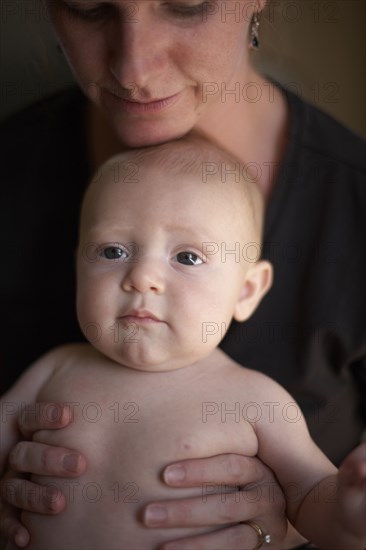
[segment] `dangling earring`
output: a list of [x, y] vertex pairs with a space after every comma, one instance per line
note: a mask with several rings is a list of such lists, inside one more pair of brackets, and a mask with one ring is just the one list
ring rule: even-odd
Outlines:
[[252, 19], [250, 32], [251, 32], [250, 48], [253, 49], [258, 49], [259, 47], [259, 35], [258, 31], [260, 23], [259, 21], [258, 12], [255, 12]]

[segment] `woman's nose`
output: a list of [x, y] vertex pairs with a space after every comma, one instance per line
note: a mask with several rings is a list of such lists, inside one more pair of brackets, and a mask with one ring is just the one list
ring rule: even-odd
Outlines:
[[150, 291], [157, 294], [161, 294], [164, 292], [165, 288], [163, 273], [158, 261], [138, 260], [138, 261], [131, 263], [127, 272], [124, 276], [122, 282], [122, 287], [124, 291], [129, 292], [137, 291], [143, 294]]
[[135, 16], [135, 20], [126, 18], [115, 23], [113, 31], [109, 37], [111, 57], [110, 62], [110, 70], [117, 82], [125, 89], [129, 90], [131, 98], [133, 98], [133, 92], [153, 84], [155, 88], [156, 78], [161, 78], [162, 72], [166, 64], [167, 56], [165, 39], [161, 35], [155, 25], [150, 22], [148, 16], [138, 12]]

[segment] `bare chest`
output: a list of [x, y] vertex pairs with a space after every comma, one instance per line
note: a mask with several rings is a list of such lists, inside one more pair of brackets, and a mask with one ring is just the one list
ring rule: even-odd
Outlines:
[[67, 403], [73, 414], [73, 419], [69, 427], [62, 430], [37, 432], [37, 440], [78, 449], [88, 457], [89, 471], [102, 470], [108, 454], [108, 471], [112, 476], [123, 469], [140, 478], [146, 470], [156, 475], [167, 463], [191, 458], [198, 458], [224, 453], [237, 453], [253, 456], [257, 451], [257, 439], [251, 424], [247, 421], [248, 413], [243, 399], [238, 399], [237, 390], [230, 392], [230, 385], [223, 386], [211, 384], [204, 378], [194, 384], [161, 383], [157, 374], [145, 377], [143, 373], [134, 373], [115, 370], [108, 372], [98, 369], [92, 371], [81, 368], [58, 373], [49, 381], [40, 394], [39, 400]]

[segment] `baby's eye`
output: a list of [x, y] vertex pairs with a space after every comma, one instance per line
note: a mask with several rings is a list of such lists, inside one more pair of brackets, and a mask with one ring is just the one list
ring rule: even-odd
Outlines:
[[123, 260], [127, 259], [128, 255], [128, 252], [123, 248], [119, 246], [115, 245], [116, 246], [110, 245], [112, 246], [107, 246], [102, 248], [100, 252], [100, 256], [106, 259], [111, 260]]
[[176, 255], [176, 261], [179, 263], [186, 265], [199, 265], [203, 264], [203, 260], [196, 254], [192, 252], [186, 251], [182, 252], [181, 252]]

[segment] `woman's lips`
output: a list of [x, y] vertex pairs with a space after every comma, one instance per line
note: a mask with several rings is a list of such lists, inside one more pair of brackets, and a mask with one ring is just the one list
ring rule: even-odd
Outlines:
[[123, 111], [129, 114], [141, 115], [142, 114], [152, 114], [157, 113], [165, 109], [170, 107], [177, 102], [180, 96], [181, 92], [175, 94], [164, 98], [148, 101], [128, 100], [120, 97], [111, 92], [108, 92], [119, 105]]

